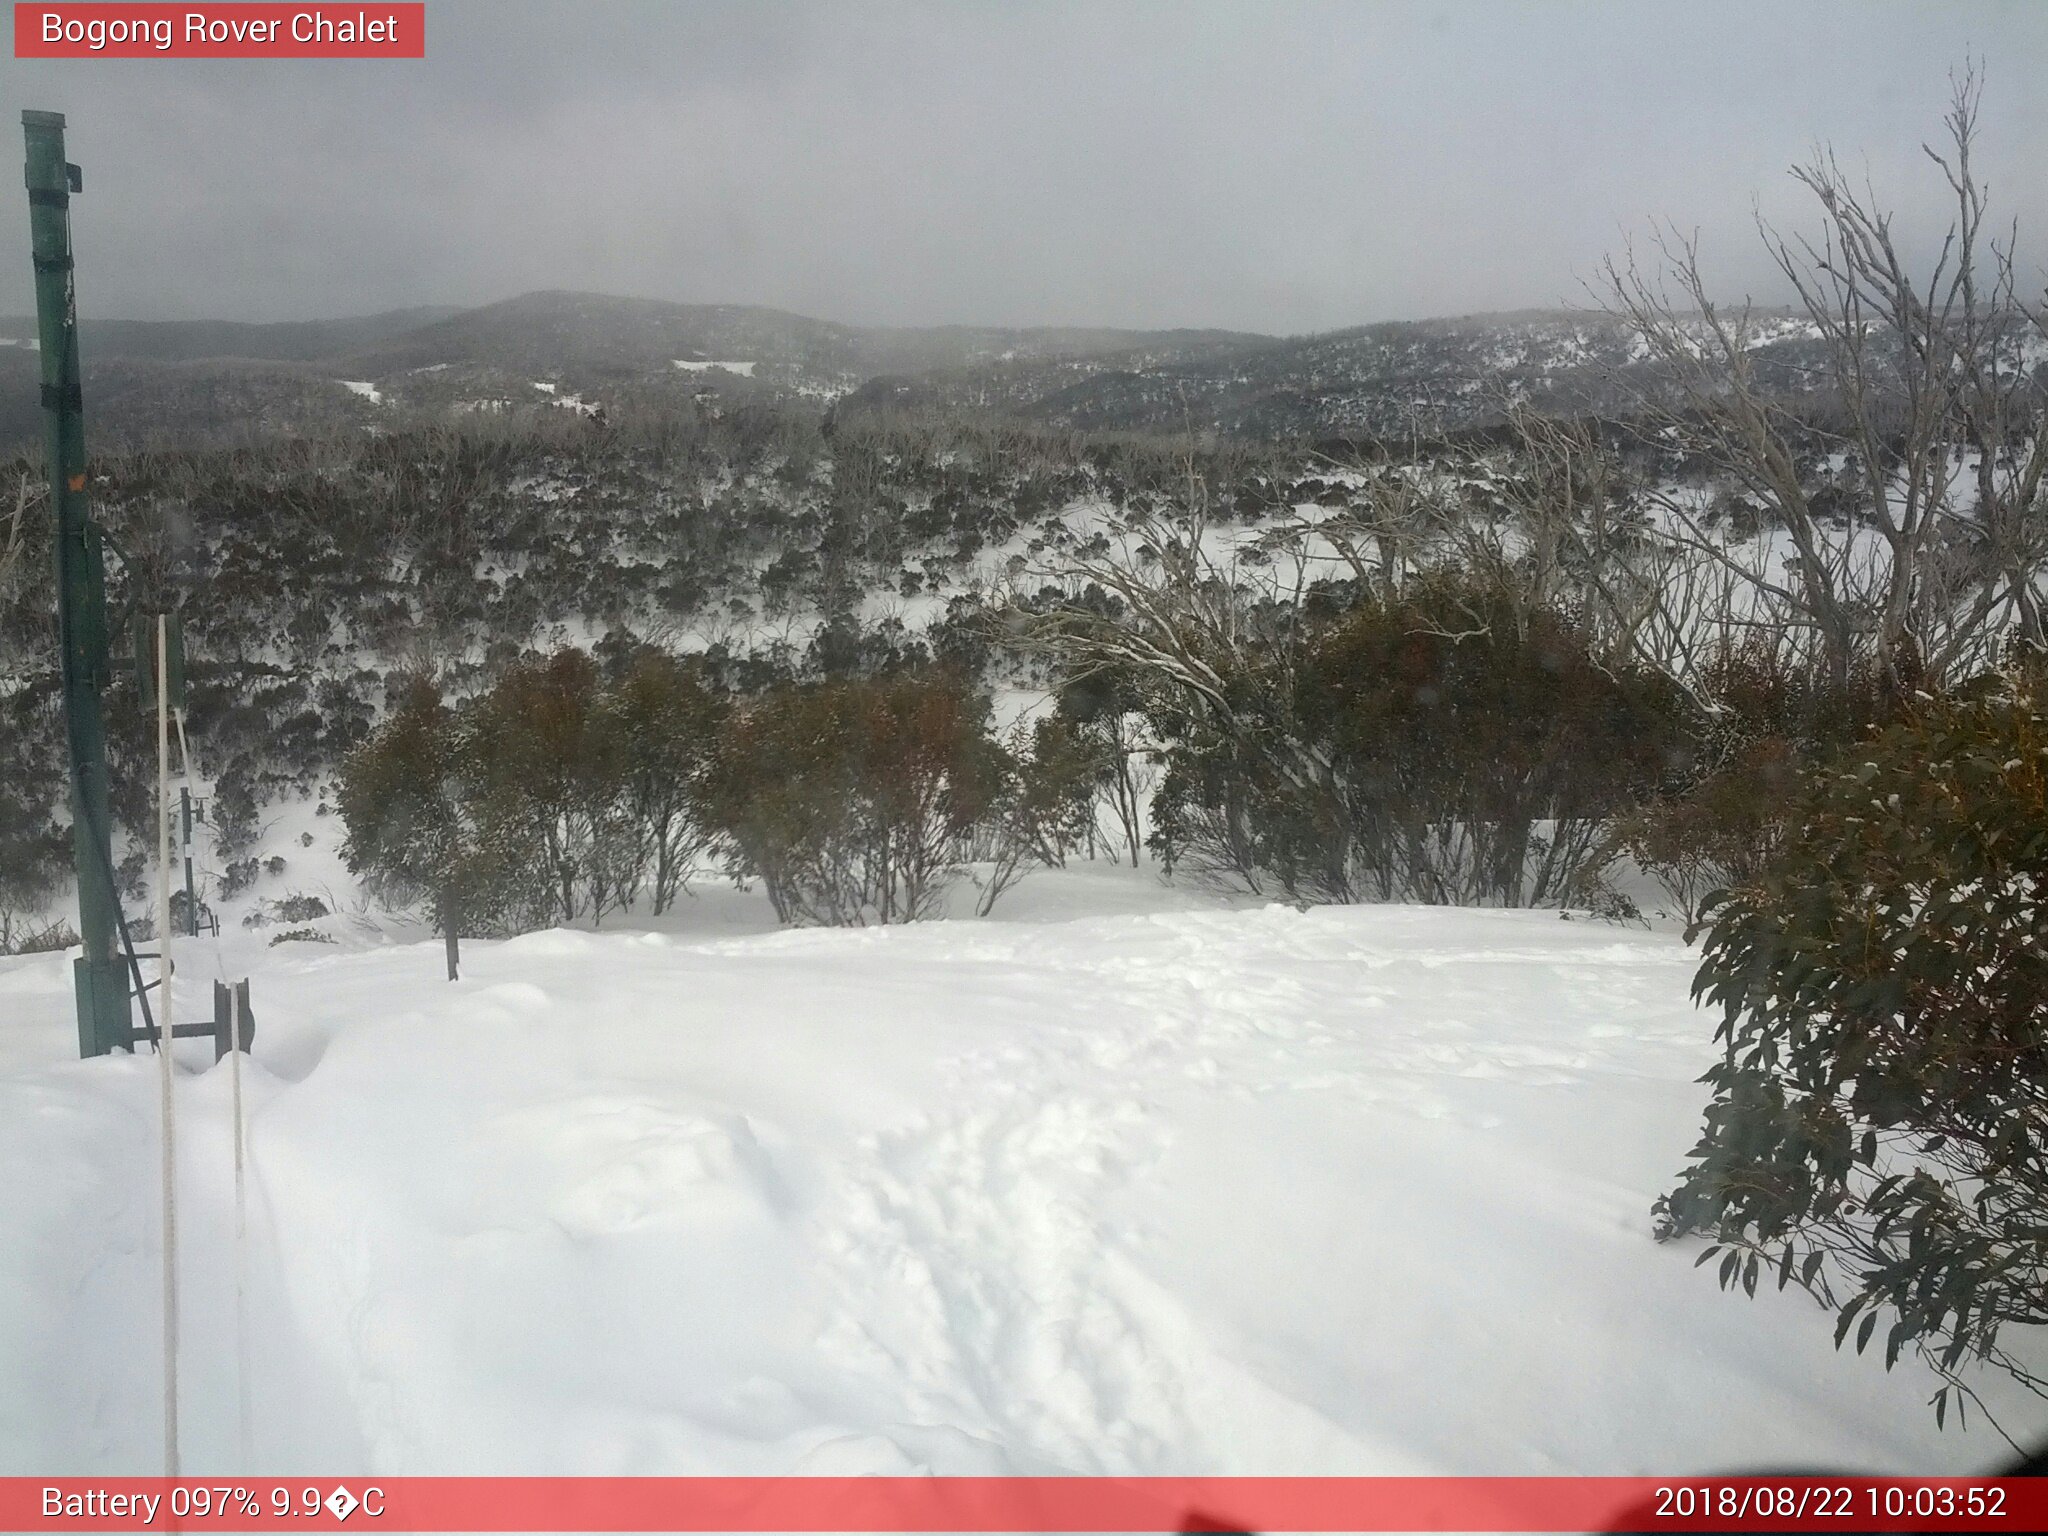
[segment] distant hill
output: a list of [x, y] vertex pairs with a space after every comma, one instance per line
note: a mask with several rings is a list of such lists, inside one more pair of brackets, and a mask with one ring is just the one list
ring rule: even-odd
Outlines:
[[1018, 357], [1038, 360], [1121, 354], [1148, 348], [1178, 350], [1249, 344], [1266, 338], [1231, 332], [1147, 332], [1100, 329], [868, 328], [840, 324], [760, 307], [687, 304], [548, 290], [477, 308], [383, 338], [345, 359], [362, 378], [384, 380], [405, 372], [459, 365], [498, 369], [514, 376], [583, 385], [638, 376], [723, 381], [744, 378], [813, 397], [833, 398], [887, 373], [990, 366]]
[[496, 368], [531, 379], [569, 376], [579, 381], [674, 371], [676, 359], [798, 366], [823, 375], [851, 374], [856, 368], [857, 330], [776, 311], [739, 306], [696, 305], [547, 290], [467, 310], [357, 348], [345, 359], [362, 377], [383, 380], [414, 370], [455, 365]]
[[[1264, 439], [1396, 434], [1415, 424], [1455, 430], [1498, 419], [1510, 401], [1563, 412], [1615, 413], [1629, 409], [1637, 389], [1656, 387], [1629, 331], [1620, 322], [1596, 313], [1526, 312], [1380, 324], [1286, 339], [1261, 338], [1119, 356], [1022, 358], [998, 364], [873, 379], [843, 402], [842, 409], [996, 410], [1033, 423], [1083, 430], [1174, 431], [1190, 429]], [[1787, 365], [1813, 361], [1811, 328], [1787, 314], [1766, 317], [1760, 354]]]
[[[1239, 332], [945, 326], [924, 328], [857, 327], [760, 307], [688, 304], [563, 291], [541, 291], [470, 309], [426, 308], [339, 320], [280, 323], [89, 321], [81, 329], [89, 429], [101, 443], [226, 438], [390, 423], [400, 417], [566, 405], [678, 402], [701, 394], [806, 402], [819, 410], [875, 379], [943, 372], [957, 377], [1021, 366], [1141, 369], [1256, 345], [1269, 339]], [[0, 319], [0, 445], [17, 446], [38, 434], [32, 319]]]
[[[1069, 429], [1176, 433], [1190, 428], [1271, 440], [1400, 432], [1416, 421], [1447, 430], [1494, 421], [1511, 399], [1569, 411], [1625, 410], [1633, 389], [1648, 382], [1626, 329], [1603, 315], [1533, 312], [1382, 324], [1286, 339], [1231, 331], [973, 327], [885, 328], [851, 326], [761, 307], [693, 304], [549, 290], [470, 309], [413, 309], [351, 319], [252, 325], [233, 322], [88, 322], [82, 335], [89, 428], [97, 444], [311, 433], [482, 411], [679, 405], [693, 397], [767, 401], [846, 412], [909, 411], [1004, 419]], [[30, 324], [0, 320], [0, 446], [17, 446], [39, 433]], [[1816, 344], [1801, 321], [1773, 320], [1761, 351], [1796, 381]]]

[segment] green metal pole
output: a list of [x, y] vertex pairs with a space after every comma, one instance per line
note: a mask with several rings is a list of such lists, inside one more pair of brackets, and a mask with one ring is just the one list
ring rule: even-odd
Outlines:
[[110, 678], [103, 564], [98, 532], [88, 517], [80, 373], [68, 208], [70, 195], [81, 188], [79, 174], [65, 159], [64, 117], [56, 112], [22, 112], [38, 314], [46, 460], [56, 523], [55, 556], [62, 684], [66, 712], [75, 858], [84, 954], [74, 965], [81, 1056], [132, 1048], [129, 981], [118, 938], [119, 908], [112, 873], [106, 748], [100, 694]]

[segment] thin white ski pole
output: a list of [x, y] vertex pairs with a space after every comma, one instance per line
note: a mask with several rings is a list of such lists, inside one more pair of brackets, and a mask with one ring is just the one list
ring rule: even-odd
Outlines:
[[159, 948], [157, 1026], [162, 1134], [162, 1208], [164, 1363], [164, 1447], [166, 1476], [179, 1476], [178, 1404], [178, 1329], [172, 1039], [172, 973], [170, 916], [171, 839], [169, 801], [169, 677], [166, 615], [158, 614], [156, 627], [159, 770], [159, 895], [157, 921]]
[[252, 1408], [250, 1346], [247, 1313], [246, 1215], [244, 1133], [241, 1080], [242, 1010], [239, 993], [233, 993], [230, 1002], [231, 1077], [233, 1125], [235, 1222], [234, 1241], [235, 1310], [239, 1468], [246, 1473], [252, 1469]]
[[[230, 1065], [235, 1222], [234, 1233], [235, 1307], [239, 1468], [246, 1473], [252, 1466], [252, 1399], [247, 1307], [245, 1132], [241, 1064], [244, 1047], [242, 1035], [243, 1016], [238, 995], [234, 996], [230, 1014]], [[181, 773], [188, 787], [195, 783], [184, 710], [175, 711]], [[214, 939], [216, 979], [224, 980], [219, 954], [218, 934]], [[180, 829], [189, 840], [191, 828], [188, 824]], [[184, 851], [189, 860], [192, 851], [189, 846]]]

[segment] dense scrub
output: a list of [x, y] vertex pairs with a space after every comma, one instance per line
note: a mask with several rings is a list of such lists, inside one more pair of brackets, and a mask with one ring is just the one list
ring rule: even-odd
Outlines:
[[986, 702], [949, 677], [901, 674], [776, 687], [738, 705], [712, 753], [702, 801], [738, 875], [761, 880], [780, 920], [838, 925], [902, 922], [932, 915], [963, 862], [963, 841], [978, 824], [999, 812], [1012, 767], [986, 727]]
[[1654, 879], [1679, 915], [1696, 921], [1713, 895], [1762, 876], [1782, 850], [1793, 829], [1797, 792], [1810, 773], [1904, 710], [1909, 700], [1876, 666], [1859, 667], [1844, 683], [1790, 666], [1781, 651], [1755, 641], [1714, 654], [1703, 668], [1685, 750], [1687, 769], [1613, 823], [1611, 850], [1627, 857]]
[[[847, 675], [933, 658], [974, 673], [990, 658], [973, 618], [988, 550], [1030, 532], [1075, 501], [1145, 505], [1169, 493], [1184, 456], [1142, 439], [1089, 439], [874, 417], [840, 426], [812, 411], [687, 406], [602, 419], [543, 408], [394, 433], [262, 441], [223, 449], [148, 448], [95, 463], [94, 514], [107, 529], [113, 618], [165, 604], [183, 612], [192, 671], [191, 741], [218, 794], [212, 809], [226, 895], [255, 878], [264, 827], [278, 802], [315, 797], [396, 697], [397, 680], [430, 672], [453, 700], [487, 687], [522, 659], [574, 642], [629, 649], [643, 639], [704, 652], [723, 682], [751, 690], [774, 680]], [[48, 526], [37, 499], [38, 465], [19, 457], [0, 474], [21, 505], [0, 530], [0, 769], [8, 787], [0, 816], [0, 863], [17, 927], [63, 882], [63, 775]], [[154, 733], [128, 688], [106, 694], [117, 824], [133, 849], [152, 845], [146, 787], [154, 780]], [[1253, 455], [1214, 453], [1203, 470], [1250, 512], [1286, 495]]]
[[1521, 609], [1496, 585], [1443, 572], [1391, 598], [1370, 597], [1332, 621], [1313, 626], [1283, 686], [1294, 772], [1262, 767], [1269, 754], [1236, 755], [1227, 738], [1189, 734], [1170, 753], [1160, 837], [1164, 849], [1254, 882], [1267, 874], [1287, 893], [1322, 900], [1416, 900], [1447, 904], [1553, 905], [1582, 890], [1608, 820], [1667, 780], [1685, 753], [1677, 692], [1653, 672], [1597, 668], [1584, 635], [1560, 612]]
[[408, 680], [392, 713], [342, 765], [338, 800], [350, 868], [392, 905], [419, 905], [448, 942], [451, 976], [461, 933], [496, 933], [634, 909], [661, 913], [707, 868], [761, 884], [784, 922], [840, 925], [891, 924], [932, 916], [950, 887], [976, 870], [983, 912], [1032, 865], [1062, 858], [1089, 819], [1096, 764], [1057, 752], [1060, 738], [1039, 732], [1040, 756], [1012, 751], [989, 733], [987, 699], [957, 676], [923, 666], [812, 682], [783, 681], [738, 696], [717, 685], [705, 663], [642, 647], [609, 665], [573, 648], [514, 664], [492, 687], [453, 707], [427, 679]]

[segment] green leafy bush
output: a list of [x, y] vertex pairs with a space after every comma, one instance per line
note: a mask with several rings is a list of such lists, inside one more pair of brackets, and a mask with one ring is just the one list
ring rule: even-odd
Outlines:
[[396, 903], [426, 902], [433, 927], [445, 939], [449, 978], [456, 979], [460, 936], [490, 930], [517, 900], [528, 852], [482, 815], [464, 756], [464, 742], [453, 715], [432, 683], [415, 679], [405, 686], [391, 718], [344, 762], [337, 793], [337, 808], [347, 827], [342, 850], [348, 866], [379, 898]]
[[1950, 1378], [1934, 1402], [1945, 1414], [1968, 1362], [1988, 1361], [2041, 1388], [1999, 1341], [2004, 1325], [2048, 1322], [2048, 929], [2048, 725], [2040, 679], [2012, 675], [1950, 702], [1929, 703], [1811, 776], [1787, 806], [1783, 846], [1764, 872], [1712, 907], [1695, 993], [1721, 1010], [1725, 1056], [1703, 1079], [1713, 1088], [1704, 1134], [1676, 1188], [1658, 1204], [1662, 1235], [1705, 1234], [1724, 1286], [1799, 1285], [1837, 1313], [1836, 1339], [1868, 1347], [1883, 1324], [1886, 1365], [1911, 1348]]
[[1412, 900], [1436, 903], [1521, 905], [1559, 902], [1597, 871], [1604, 824], [1668, 779], [1684, 745], [1678, 690], [1648, 670], [1597, 665], [1586, 638], [1567, 614], [1529, 605], [1504, 584], [1453, 570], [1422, 578], [1396, 594], [1369, 597], [1312, 630], [1297, 648], [1273, 641], [1270, 665], [1258, 676], [1230, 680], [1239, 696], [1227, 731], [1201, 719], [1161, 720], [1157, 728], [1173, 744], [1154, 814], [1162, 852], [1232, 876], [1256, 890], [1267, 880], [1293, 896], [1318, 901]]
[[558, 920], [572, 921], [587, 909], [600, 921], [606, 909], [630, 905], [644, 875], [644, 838], [624, 794], [628, 746], [620, 715], [607, 708], [597, 662], [583, 651], [563, 649], [548, 656], [520, 661], [460, 712], [456, 750], [479, 820], [520, 852], [519, 871], [534, 877], [522, 893], [528, 906], [552, 907]]
[[1734, 884], [1758, 878], [1784, 844], [1794, 794], [1804, 775], [1827, 757], [1897, 714], [1901, 702], [1879, 668], [1867, 667], [1839, 682], [1788, 662], [1780, 651], [1761, 643], [1736, 647], [1714, 658], [1703, 670], [1676, 771], [1677, 784], [1621, 817], [1613, 828], [1610, 849], [1629, 858], [1658, 883], [1681, 916], [1696, 922], [1710, 896]]
[[730, 845], [739, 872], [762, 881], [781, 921], [828, 925], [888, 924], [929, 916], [960, 869], [963, 838], [998, 804], [1005, 787], [1005, 756], [987, 732], [987, 701], [945, 674], [906, 673], [773, 688], [735, 706], [706, 777], [705, 814]]
[[627, 825], [634, 828], [655, 915], [665, 911], [686, 887], [693, 865], [710, 843], [710, 831], [698, 809], [702, 781], [723, 723], [727, 703], [693, 662], [649, 648], [633, 655], [607, 689], [599, 707], [598, 735], [605, 741]]

